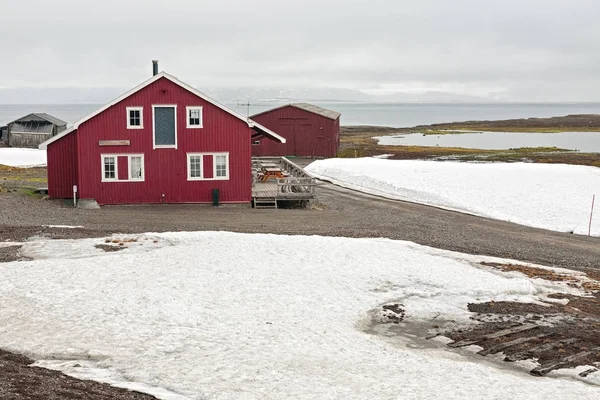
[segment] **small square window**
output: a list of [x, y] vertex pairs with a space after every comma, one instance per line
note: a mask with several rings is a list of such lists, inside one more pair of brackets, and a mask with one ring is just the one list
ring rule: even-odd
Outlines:
[[127, 107], [127, 129], [143, 129], [143, 107]]
[[186, 114], [187, 112], [186, 121], [186, 128], [203, 128], [202, 107], [198, 106], [199, 107], [186, 107]]
[[252, 144], [253, 146], [258, 145], [262, 144], [261, 143], [261, 142], [257, 140], [258, 141], [253, 141]]

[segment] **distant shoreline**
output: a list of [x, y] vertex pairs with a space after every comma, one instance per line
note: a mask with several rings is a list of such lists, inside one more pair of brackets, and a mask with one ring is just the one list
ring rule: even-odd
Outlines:
[[454, 160], [469, 161], [504, 162], [527, 162], [573, 164], [600, 167], [600, 153], [586, 153], [554, 147], [524, 147], [505, 150], [490, 150], [454, 147], [431, 147], [412, 145], [380, 145], [373, 137], [414, 133], [437, 135], [457, 133], [465, 133], [461, 131], [544, 133], [573, 132], [597, 132], [600, 136], [600, 114], [578, 114], [561, 117], [512, 119], [492, 121], [472, 121], [445, 123], [399, 128], [380, 126], [357, 125], [341, 127], [341, 144], [337, 157], [370, 157], [385, 154], [388, 158], [400, 160], [413, 159]]
[[398, 128], [384, 126], [364, 125], [350, 125], [341, 127], [343, 133], [351, 134], [359, 132], [383, 135], [387, 134], [417, 132], [428, 134], [446, 134], [458, 131], [475, 131], [508, 132], [553, 133], [562, 132], [600, 132], [600, 114], [577, 114], [568, 116], [545, 118], [524, 118], [518, 119], [496, 120], [469, 121], [432, 124]]

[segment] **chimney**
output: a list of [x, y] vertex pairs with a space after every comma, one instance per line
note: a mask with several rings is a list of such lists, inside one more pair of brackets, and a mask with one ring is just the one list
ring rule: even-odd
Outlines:
[[152, 60], [153, 68], [153, 76], [157, 75], [158, 73], [158, 60]]

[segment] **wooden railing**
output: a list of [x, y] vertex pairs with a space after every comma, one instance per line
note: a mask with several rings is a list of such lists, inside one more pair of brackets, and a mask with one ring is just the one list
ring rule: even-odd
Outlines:
[[298, 196], [305, 197], [314, 197], [314, 189], [317, 184], [315, 178], [299, 178], [291, 176], [290, 177], [281, 179], [277, 179], [277, 189], [278, 195], [283, 197], [288, 196], [294, 197]]
[[299, 166], [288, 159], [284, 157], [261, 157], [252, 159], [253, 179], [256, 172], [260, 170], [261, 166], [266, 163], [271, 163], [276, 164], [289, 175], [285, 178], [277, 178], [277, 197], [285, 199], [313, 199], [315, 192], [314, 188], [318, 185], [315, 178], [313, 178]]
[[281, 161], [282, 167], [285, 170], [292, 176], [300, 178], [313, 178], [308, 174], [300, 167], [285, 157], [281, 157]]

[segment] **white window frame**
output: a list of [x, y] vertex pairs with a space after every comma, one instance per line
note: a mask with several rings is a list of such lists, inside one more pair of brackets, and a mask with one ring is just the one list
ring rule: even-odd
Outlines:
[[[145, 180], [145, 165], [144, 154], [129, 154], [127, 155], [128, 159], [128, 177], [127, 181], [132, 182], [144, 182]], [[132, 178], [131, 175], [131, 159], [134, 157], [140, 157], [141, 159], [141, 178]]]
[[[222, 152], [220, 153], [212, 153], [213, 155], [213, 180], [229, 180], [230, 171], [229, 164], [229, 153], [227, 152]], [[217, 177], [217, 170], [216, 157], [218, 156], [225, 156], [226, 164], [226, 176], [224, 177]]]
[[[187, 153], [187, 177], [188, 181], [206, 180], [204, 178], [204, 162], [203, 158], [205, 153]], [[200, 165], [201, 177], [192, 177], [191, 174], [191, 157], [195, 157], [197, 156], [201, 157], [200, 158]]]
[[252, 143], [253, 146], [257, 146], [261, 144], [261, 141], [259, 140], [253, 140]]
[[[143, 129], [143, 107], [139, 106], [134, 106], [136, 107], [126, 107], [127, 125], [127, 129]], [[131, 118], [130, 115], [131, 110], [132, 111], [139, 111], [140, 113], [140, 124], [139, 126], [135, 125], [130, 125]]]
[[[102, 173], [101, 178], [101, 182], [145, 182], [145, 166], [144, 153], [140, 154], [101, 154], [101, 167]], [[142, 174], [142, 178], [131, 178], [131, 157], [141, 157]], [[105, 158], [115, 158], [115, 178], [111, 179], [105, 178]], [[127, 179], [119, 179], [118, 157], [127, 157]]]
[[[152, 129], [153, 149], [177, 149], [178, 140], [177, 119], [177, 105], [171, 104], [152, 104]], [[175, 140], [175, 145], [157, 145], [155, 141], [156, 137], [155, 136], [155, 108], [174, 108], [174, 118]]]
[[[188, 181], [203, 181], [226, 180], [230, 180], [230, 173], [229, 152], [222, 152], [208, 153], [204, 153], [187, 153], [186, 161], [187, 165], [187, 177]], [[202, 177], [191, 177], [191, 168], [190, 161], [192, 156], [201, 156], [201, 171]], [[226, 156], [226, 177], [217, 177], [216, 156]], [[204, 178], [204, 156], [213, 156], [213, 178]]]
[[[117, 182], [118, 180], [118, 156], [114, 154], [101, 154], [101, 181], [104, 182]], [[105, 166], [105, 159], [108, 158], [114, 158], [115, 168], [115, 178], [106, 178], [105, 171], [106, 173]]]
[[[191, 129], [202, 129], [203, 127], [203, 107], [201, 106], [187, 106], [186, 109], [186, 128]], [[190, 111], [195, 111], [197, 110], [200, 112], [199, 125], [190, 125]]]

